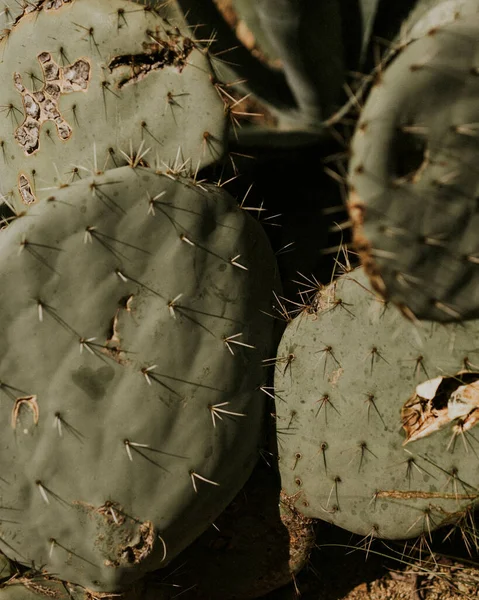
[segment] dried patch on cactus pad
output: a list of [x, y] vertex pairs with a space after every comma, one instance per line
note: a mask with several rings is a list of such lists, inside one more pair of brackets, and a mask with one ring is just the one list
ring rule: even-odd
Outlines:
[[118, 566], [126, 564], [138, 564], [143, 561], [151, 554], [155, 540], [155, 532], [153, 524], [150, 520], [140, 525], [137, 539], [120, 548], [118, 552], [118, 559], [113, 562], [108, 562], [108, 566]]
[[169, 66], [176, 67], [181, 72], [186, 65], [189, 56], [194, 47], [193, 42], [188, 38], [170, 33], [167, 39], [161, 39], [158, 33], [148, 32], [150, 36], [154, 41], [150, 43], [143, 42], [144, 53], [135, 54], [128, 54], [115, 57], [109, 62], [108, 66], [111, 72], [115, 69], [124, 66], [129, 67], [131, 71], [129, 75], [123, 78], [117, 83], [117, 87], [121, 88], [125, 85], [138, 82], [153, 71], [159, 70]]
[[62, 67], [57, 64], [49, 52], [42, 52], [37, 57], [43, 72], [44, 84], [41, 90], [31, 91], [23, 86], [22, 77], [18, 72], [14, 73], [14, 81], [15, 87], [22, 95], [25, 118], [21, 125], [15, 131], [14, 136], [28, 157], [39, 150], [39, 145], [40, 130], [43, 123], [50, 121], [55, 123], [59, 138], [64, 141], [70, 138], [72, 129], [61, 114], [58, 105], [61, 95], [79, 91], [86, 91], [88, 87], [90, 78], [90, 62], [84, 58], [78, 60], [73, 64]]
[[414, 393], [403, 406], [401, 415], [403, 428], [406, 434], [405, 444], [419, 439], [428, 436], [453, 422], [453, 433], [456, 435], [461, 432], [471, 429], [479, 420], [479, 373], [468, 372], [459, 373], [450, 377], [437, 377], [419, 384]]
[[37, 199], [33, 192], [32, 186], [27, 176], [23, 173], [20, 173], [18, 180], [18, 187], [22, 200], [24, 204], [29, 205], [35, 203]]
[[39, 408], [36, 395], [30, 395], [32, 396], [21, 397], [16, 399], [12, 411], [11, 424], [13, 429], [16, 429], [18, 423], [21, 418], [22, 414], [26, 409], [31, 415], [34, 425], [37, 425], [39, 420]]

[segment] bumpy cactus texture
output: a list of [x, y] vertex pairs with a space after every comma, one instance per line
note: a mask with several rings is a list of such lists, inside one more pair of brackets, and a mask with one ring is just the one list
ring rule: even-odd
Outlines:
[[242, 487], [257, 460], [262, 431], [264, 370], [261, 360], [270, 355], [272, 323], [270, 303], [275, 277], [275, 259], [260, 225], [220, 188], [197, 186], [187, 180], [175, 180], [145, 168], [122, 167], [60, 189], [0, 233], [0, 359], [1, 431], [0, 440], [2, 510], [16, 509], [21, 518], [2, 523], [0, 544], [10, 558], [42, 566], [62, 579], [93, 589], [112, 591], [169, 562], [210, 524]]
[[26, 3], [22, 11], [4, 13], [7, 29], [0, 43], [2, 88], [0, 94], [3, 116], [0, 120], [0, 174], [2, 199], [19, 211], [48, 194], [51, 187], [133, 162], [165, 170], [172, 167], [194, 172], [222, 156], [226, 124], [224, 105], [212, 81], [212, 74], [206, 52], [196, 48], [194, 42], [160, 17], [155, 10], [122, 0], [83, 0], [79, 2], [38, 0]]
[[466, 518], [478, 499], [477, 436], [474, 426], [478, 420], [479, 392], [479, 369], [476, 351], [479, 321], [472, 321], [461, 327], [451, 324], [440, 326], [427, 322], [417, 329], [392, 306], [386, 304], [370, 290], [364, 272], [360, 269], [343, 276], [320, 294], [311, 308], [295, 318], [287, 327], [279, 348], [275, 379], [278, 420], [278, 442], [282, 483], [287, 494], [295, 498], [295, 505], [304, 515], [324, 519], [360, 535], [394, 539], [411, 538], [431, 531], [443, 524]]
[[429, 33], [421, 36], [419, 25], [414, 35], [418, 37], [398, 53], [381, 74], [364, 107], [352, 144], [350, 170], [351, 191], [349, 205], [355, 228], [355, 238], [365, 266], [376, 289], [412, 317], [442, 321], [479, 317], [479, 259], [477, 195], [479, 190], [476, 165], [479, 149], [479, 114], [477, 104], [479, 92], [479, 14], [476, 2], [475, 14], [462, 17], [458, 14], [454, 22], [429, 29]]

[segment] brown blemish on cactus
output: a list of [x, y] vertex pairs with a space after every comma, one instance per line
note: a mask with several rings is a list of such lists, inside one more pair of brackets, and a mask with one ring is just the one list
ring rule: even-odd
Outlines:
[[45, 0], [41, 5], [44, 10], [46, 11], [53, 10], [57, 10], [63, 6], [63, 5], [71, 2], [73, 0]]
[[54, 122], [57, 130], [58, 137], [64, 142], [72, 136], [72, 129], [61, 114], [58, 105], [59, 99], [63, 95], [79, 91], [85, 92], [89, 86], [91, 67], [87, 58], [78, 59], [75, 63], [62, 67], [57, 64], [49, 52], [42, 52], [37, 57], [44, 75], [44, 84], [41, 90], [33, 91], [28, 90], [22, 83], [22, 77], [20, 73], [14, 73], [14, 86], [22, 96], [25, 117], [23, 122], [14, 132], [15, 139], [23, 149], [27, 157], [39, 151], [40, 141], [40, 130], [43, 124], [48, 121]]
[[359, 255], [362, 264], [366, 272], [370, 279], [372, 287], [384, 298], [387, 299], [387, 292], [385, 283], [381, 276], [379, 267], [373, 257], [373, 251], [371, 242], [364, 236], [364, 221], [366, 209], [365, 205], [354, 188], [351, 188], [348, 200], [348, 209], [353, 225], [353, 243]]
[[315, 520], [304, 516], [295, 506], [300, 499], [302, 506], [306, 507], [310, 504], [304, 496], [302, 489], [289, 497], [282, 489], [280, 495], [280, 515], [281, 521], [286, 528], [289, 534], [289, 567], [292, 573], [297, 573], [309, 559], [310, 553], [314, 546], [316, 538], [314, 526]]
[[163, 561], [166, 557], [166, 544], [160, 535], [156, 533], [153, 523], [149, 521], [141, 522], [136, 518], [126, 515], [120, 504], [112, 500], [108, 500], [102, 505], [98, 507], [83, 501], [72, 501], [74, 506], [94, 520], [97, 524], [98, 531], [95, 545], [104, 557], [104, 566], [116, 568], [133, 564], [137, 565], [146, 560], [154, 551], [156, 539], [159, 539], [163, 549]]
[[31, 205], [37, 201], [37, 199], [33, 191], [32, 185], [28, 178], [24, 173], [20, 173], [18, 179], [18, 189], [23, 203], [27, 205]]
[[344, 372], [344, 370], [342, 367], [338, 367], [337, 369], [332, 371], [328, 377], [328, 382], [330, 383], [333, 388], [337, 386], [339, 380]]
[[354, 171], [355, 173], [355, 174], [359, 175], [364, 173], [365, 169], [364, 170], [364, 165], [361, 164], [357, 166]]
[[181, 72], [187, 64], [187, 60], [194, 47], [192, 40], [177, 34], [169, 33], [166, 39], [161, 39], [158, 27], [156, 32], [150, 31], [146, 32], [147, 37], [154, 40], [150, 43], [142, 42], [143, 52], [136, 54], [119, 55], [111, 59], [108, 65], [111, 73], [116, 68], [127, 67], [130, 69], [130, 74], [120, 79], [116, 86], [120, 89], [126, 85], [134, 83], [142, 80], [152, 72], [160, 70], [166, 67], [175, 67]]
[[106, 342], [107, 345], [112, 345], [117, 348], [120, 346], [120, 339], [118, 331], [118, 326], [119, 314], [120, 310], [119, 307], [116, 311], [114, 316], [111, 322], [110, 331], [108, 338]]
[[[37, 0], [35, 1], [30, 1], [26, 2], [22, 12], [14, 21], [12, 27], [18, 24], [19, 21], [27, 15], [44, 10], [47, 12], [60, 9], [63, 6], [72, 2], [72, 0]], [[6, 5], [4, 12], [7, 17], [10, 11]]]
[[140, 524], [138, 535], [138, 539], [118, 548], [118, 559], [114, 561], [106, 561], [104, 565], [118, 567], [125, 564], [139, 564], [145, 560], [152, 552], [154, 546], [155, 534], [153, 523], [150, 520]]
[[124, 311], [131, 313], [131, 305], [133, 301], [134, 295], [130, 294], [131, 295], [124, 296], [119, 300], [118, 307], [111, 321], [110, 327], [105, 346], [101, 351], [106, 354], [111, 358], [122, 365], [128, 364], [124, 353], [121, 348], [121, 340], [119, 330], [119, 321], [121, 313]]
[[120, 505], [116, 502], [112, 501], [106, 501], [103, 505], [97, 508], [96, 510], [100, 515], [104, 516], [109, 523], [113, 523], [118, 526], [123, 524], [125, 521], [125, 517], [122, 510]]
[[378, 490], [375, 494], [375, 499], [383, 498], [384, 499], [397, 499], [401, 500], [422, 499], [434, 499], [457, 500], [473, 500], [478, 498], [479, 494], [462, 494], [438, 492], [414, 491], [410, 490], [406, 491], [396, 490]]
[[36, 2], [28, 2], [25, 7], [22, 16], [28, 14], [42, 10], [44, 10], [47, 12], [53, 10], [57, 10], [66, 4], [71, 3], [73, 0], [36, 0]]
[[[412, 124], [398, 127], [395, 140], [393, 161], [394, 177], [390, 184], [394, 187], [400, 186], [405, 183], [415, 183], [419, 182], [430, 163], [430, 153], [427, 141], [424, 136], [426, 130], [422, 125]], [[388, 296], [387, 290], [378, 265], [374, 257], [375, 250], [370, 241], [364, 234], [364, 223], [367, 208], [354, 187], [351, 185], [348, 201], [348, 210], [353, 226], [353, 242], [373, 288], [382, 297], [387, 300]], [[400, 309], [406, 317], [412, 320], [416, 320], [411, 310], [404, 306], [399, 306]], [[358, 176], [364, 174], [364, 167], [360, 164], [354, 173]]]
[[22, 409], [27, 407], [33, 416], [33, 421], [34, 425], [37, 425], [39, 420], [39, 407], [36, 394], [31, 396], [21, 397], [16, 399], [12, 411], [11, 424], [13, 429], [16, 429], [19, 418], [20, 420]]
[[113, 524], [118, 526], [123, 524], [126, 519], [121, 505], [115, 501], [108, 500], [103, 505], [96, 507], [92, 504], [82, 501], [73, 501], [72, 504], [79, 507], [89, 514], [100, 514], [109, 524]]
[[453, 439], [458, 435], [472, 428], [479, 420], [479, 372], [461, 371], [453, 376], [447, 377], [438, 377], [425, 381], [417, 386], [414, 393], [406, 402], [401, 411], [401, 420], [406, 436], [403, 445], [430, 435], [452, 423]]
[[[9, 594], [8, 590], [9, 586], [14, 586], [18, 589], [22, 587], [40, 598], [61, 599], [64, 594], [64, 584], [50, 575], [43, 575], [43, 581], [49, 585], [42, 585], [38, 579], [34, 579], [32, 575], [29, 574], [25, 576], [20, 576], [18, 575], [5, 582], [5, 588], [1, 585], [7, 595]], [[54, 545], [57, 541], [51, 538], [50, 543]]]

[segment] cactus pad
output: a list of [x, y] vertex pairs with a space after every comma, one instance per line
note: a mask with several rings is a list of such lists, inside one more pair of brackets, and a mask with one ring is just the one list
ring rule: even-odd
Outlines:
[[280, 345], [276, 366], [277, 425], [282, 483], [287, 494], [295, 498], [297, 508], [306, 516], [320, 518], [364, 536], [398, 539], [426, 535], [441, 525], [466, 519], [479, 499], [479, 480], [477, 466], [478, 439], [476, 428], [479, 410], [479, 359], [477, 352], [478, 321], [472, 320], [462, 327], [452, 323], [442, 326], [427, 321], [417, 329], [393, 306], [387, 305], [370, 290], [364, 272], [360, 269], [343, 276], [319, 294], [314, 305], [293, 320], [287, 327]]
[[39, 565], [62, 579], [96, 590], [115, 591], [147, 572], [164, 566], [208, 526], [241, 488], [256, 462], [262, 431], [264, 371], [261, 360], [271, 353], [272, 320], [268, 315], [275, 276], [275, 260], [262, 228], [220, 188], [195, 185], [191, 181], [174, 179], [145, 168], [122, 167], [60, 189], [0, 233], [0, 403], [1, 511], [17, 510], [20, 519], [1, 521], [0, 546], [10, 558]]
[[10, 21], [0, 42], [1, 61], [0, 124], [0, 190], [3, 200], [18, 212], [48, 194], [50, 188], [132, 162], [164, 171], [174, 166], [193, 172], [218, 159], [222, 154], [227, 121], [223, 103], [212, 82], [212, 73], [206, 51], [197, 49], [192, 40], [160, 17], [155, 10], [122, 0], [41, 1], [26, 3], [21, 11], [8, 12]]
[[478, 202], [479, 182], [476, 166], [479, 149], [479, 111], [477, 105], [479, 94], [479, 16], [476, 5], [475, 13], [435, 28], [431, 25], [428, 33], [419, 37], [401, 49], [381, 74], [364, 107], [352, 142], [350, 170], [351, 191], [349, 205], [355, 228], [355, 238], [365, 266], [376, 289], [385, 297], [401, 307], [410, 317], [442, 321], [477, 318], [479, 314], [479, 247], [477, 233], [479, 222]]

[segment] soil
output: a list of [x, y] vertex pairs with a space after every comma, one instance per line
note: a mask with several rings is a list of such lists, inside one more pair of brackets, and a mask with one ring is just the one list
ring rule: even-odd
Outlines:
[[[464, 529], [444, 528], [422, 538], [395, 542], [361, 537], [324, 521], [307, 519], [294, 509], [294, 497], [288, 497], [280, 490], [278, 474], [271, 447], [267, 447], [268, 464], [260, 460], [247, 484], [225, 511], [207, 531], [165, 569], [150, 575], [150, 594], [141, 600], [249, 600], [256, 598], [271, 600], [469, 600], [479, 597], [479, 541], [476, 537], [476, 526], [472, 516]], [[167, 592], [167, 583], [172, 590]]]
[[462, 600], [479, 598], [479, 561], [478, 548], [474, 548], [470, 556], [459, 538], [450, 542], [443, 542], [445, 531], [439, 531], [425, 541], [420, 557], [417, 548], [413, 553], [410, 548], [416, 541], [411, 541], [405, 551], [404, 542], [387, 542], [366, 540], [331, 525], [324, 523], [317, 526], [317, 545], [307, 566], [290, 585], [265, 596], [264, 600], [348, 600]]

